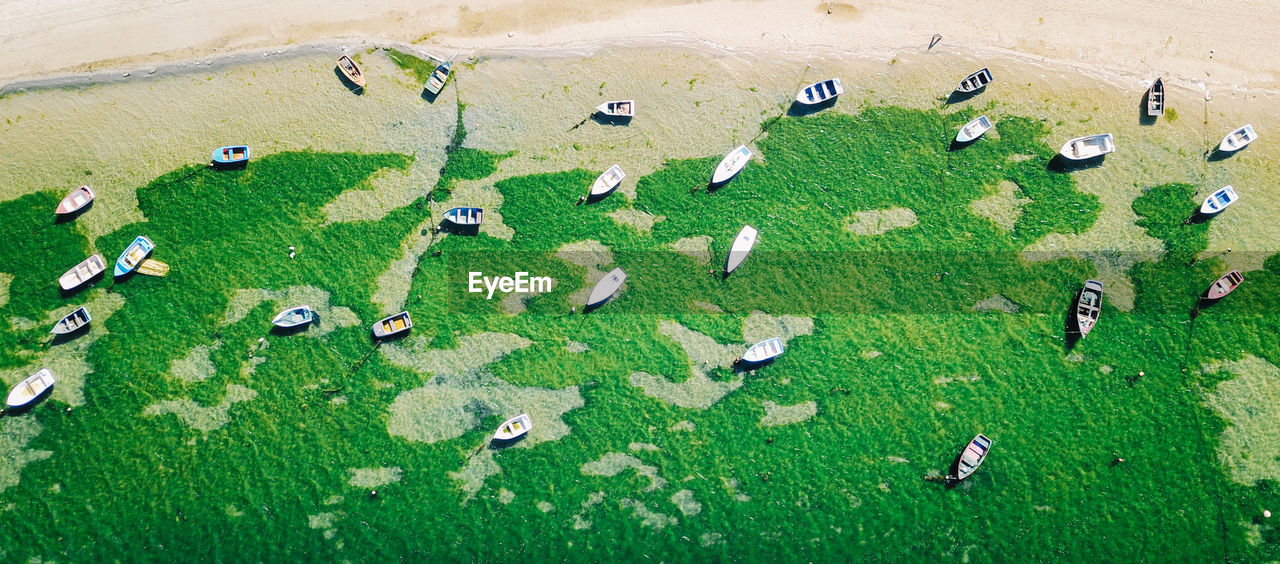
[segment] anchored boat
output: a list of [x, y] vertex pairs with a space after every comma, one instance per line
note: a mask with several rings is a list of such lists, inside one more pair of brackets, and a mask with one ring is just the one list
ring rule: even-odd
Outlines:
[[519, 415], [504, 422], [500, 425], [494, 435], [494, 439], [501, 441], [510, 441], [518, 438], [528, 433], [532, 427], [532, 422], [530, 416], [526, 413]]
[[67, 215], [72, 214], [82, 209], [94, 200], [96, 196], [91, 187], [85, 185], [73, 190], [61, 200], [55, 211], [56, 215]]
[[600, 114], [607, 117], [622, 118], [632, 118], [635, 114], [635, 100], [620, 100], [616, 101], [607, 101], [596, 107], [596, 111]]
[[714, 171], [711, 182], [717, 185], [725, 183], [730, 180], [743, 169], [749, 160], [752, 154], [750, 150], [744, 145], [740, 145], [725, 156]]
[[607, 301], [615, 295], [626, 279], [627, 275], [621, 268], [615, 268], [599, 280], [591, 292], [585, 305], [589, 308], [597, 307]]
[[1211, 215], [1219, 213], [1227, 207], [1239, 199], [1232, 186], [1227, 185], [1207, 197], [1200, 208], [1200, 212], [1204, 215]]
[[80, 286], [99, 274], [105, 270], [105, 263], [101, 254], [95, 254], [70, 269], [59, 278], [59, 284], [62, 289], [68, 291]]
[[1258, 137], [1251, 124], [1247, 124], [1228, 134], [1219, 145], [1219, 150], [1223, 152], [1233, 152], [1242, 149]]
[[272, 321], [273, 325], [285, 329], [298, 327], [312, 322], [314, 318], [314, 311], [307, 305], [303, 305], [284, 310], [277, 314]]
[[608, 195], [619, 186], [621, 182], [625, 177], [625, 173], [618, 164], [614, 164], [596, 179], [589, 193], [589, 197], [595, 199], [602, 198]]
[[727, 256], [725, 269], [726, 275], [735, 271], [747, 257], [753, 248], [756, 242], [757, 230], [751, 226], [747, 225], [742, 228], [736, 237]]
[[54, 375], [47, 367], [42, 369], [15, 385], [8, 395], [6, 402], [8, 408], [18, 408], [26, 406], [39, 397], [55, 383]]
[[983, 88], [992, 82], [993, 78], [988, 68], [984, 68], [967, 76], [960, 82], [956, 89], [959, 93], [971, 93]]
[[1210, 286], [1207, 292], [1207, 298], [1211, 300], [1217, 300], [1229, 294], [1240, 285], [1243, 280], [1242, 274], [1237, 270], [1233, 270], [1222, 276]]
[[80, 307], [69, 314], [56, 323], [50, 333], [57, 335], [63, 335], [73, 333], [88, 326], [91, 320], [91, 317], [86, 307]]
[[245, 163], [250, 159], [250, 148], [246, 145], [236, 145], [220, 147], [214, 150], [212, 156], [213, 165], [222, 166]]
[[123, 276], [132, 271], [151, 253], [155, 246], [153, 242], [148, 238], [144, 236], [138, 236], [122, 253], [117, 260], [114, 269], [114, 275], [117, 277]]
[[354, 84], [359, 87], [364, 87], [366, 84], [366, 79], [361, 70], [349, 56], [343, 55], [337, 61], [337, 66], [344, 76]]
[[744, 363], [758, 364], [770, 360], [779, 356], [784, 352], [784, 347], [780, 338], [776, 337], [759, 342], [748, 349], [741, 358]]
[[948, 476], [951, 481], [958, 481], [963, 480], [972, 474], [985, 460], [989, 452], [992, 442], [990, 439], [979, 433], [966, 447], [962, 452], [957, 462], [957, 474]]
[[967, 143], [976, 139], [992, 128], [993, 124], [986, 115], [982, 115], [966, 123], [959, 131], [956, 137], [956, 141], [960, 143]]
[[1158, 77], [1153, 83], [1149, 90], [1146, 105], [1147, 116], [1156, 117], [1164, 115], [1165, 111], [1165, 91], [1162, 79]]
[[1102, 300], [1103, 286], [1101, 282], [1094, 280], [1088, 280], [1081, 291], [1077, 301], [1075, 313], [1078, 330], [1082, 338], [1088, 334], [1097, 322], [1100, 312]]
[[817, 105], [835, 98], [844, 92], [839, 78], [832, 78], [809, 85], [800, 90], [795, 99], [798, 103], [806, 105]]
[[1114, 140], [1112, 134], [1099, 134], [1072, 139], [1065, 143], [1059, 153], [1064, 157], [1071, 160], [1084, 160], [1102, 156], [1114, 152], [1115, 148]]
[[379, 339], [391, 337], [409, 331], [412, 327], [412, 321], [410, 315], [406, 310], [385, 318], [374, 324], [372, 330], [374, 337]]

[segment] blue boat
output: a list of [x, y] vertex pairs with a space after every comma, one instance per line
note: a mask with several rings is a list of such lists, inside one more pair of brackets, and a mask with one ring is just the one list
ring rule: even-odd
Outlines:
[[237, 146], [224, 146], [214, 150], [212, 156], [212, 160], [215, 165], [228, 165], [245, 163], [249, 160], [250, 154], [250, 148], [246, 145], [241, 145]]
[[151, 240], [144, 236], [138, 236], [124, 251], [117, 260], [114, 269], [114, 276], [119, 277], [131, 272], [151, 253], [155, 246]]

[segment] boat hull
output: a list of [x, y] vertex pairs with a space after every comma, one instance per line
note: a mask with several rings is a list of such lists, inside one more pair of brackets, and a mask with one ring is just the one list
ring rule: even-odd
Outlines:
[[494, 439], [500, 441], [512, 441], [522, 437], [528, 433], [532, 428], [532, 422], [529, 414], [521, 414], [502, 423], [498, 428], [494, 435]]
[[795, 98], [796, 102], [803, 105], [818, 105], [835, 99], [844, 92], [843, 88], [839, 78], [833, 78], [812, 84], [801, 89]]
[[743, 227], [735, 238], [727, 257], [725, 269], [726, 275], [736, 270], [748, 256], [752, 250], [757, 240], [757, 230], [750, 225]]
[[406, 310], [383, 319], [373, 325], [372, 332], [375, 338], [382, 339], [404, 334], [411, 330], [413, 325], [410, 315]]
[[221, 166], [241, 164], [247, 163], [250, 157], [250, 148], [244, 144], [237, 146], [226, 146], [215, 149], [212, 154], [212, 162], [216, 165]]
[[70, 269], [59, 278], [59, 284], [63, 291], [70, 291], [82, 285], [97, 276], [105, 270], [105, 262], [101, 254], [95, 254]]
[[439, 93], [447, 82], [451, 73], [451, 62], [446, 62], [436, 67], [425, 86], [427, 91], [434, 95]]
[[712, 184], [717, 185], [723, 184], [734, 178], [746, 165], [752, 154], [750, 150], [743, 144], [730, 152], [724, 157], [717, 167], [711, 179]]
[[956, 141], [960, 143], [967, 143], [975, 140], [983, 135], [992, 128], [993, 124], [985, 114], [969, 122], [959, 130], [956, 137]]
[[1100, 157], [1111, 153], [1115, 151], [1114, 137], [1110, 134], [1100, 134], [1072, 139], [1065, 143], [1059, 153], [1064, 158], [1075, 161], [1080, 161]]
[[627, 275], [621, 268], [617, 268], [602, 277], [597, 283], [589, 295], [586, 304], [587, 308], [594, 308], [602, 305], [616, 294], [626, 279]]
[[311, 323], [314, 317], [314, 312], [308, 305], [304, 305], [284, 310], [274, 317], [272, 322], [274, 326], [284, 329], [288, 329], [300, 327]]
[[972, 93], [982, 89], [994, 80], [988, 68], [984, 68], [965, 77], [959, 84], [955, 90], [961, 93]]
[[1164, 86], [1161, 78], [1157, 78], [1147, 93], [1146, 112], [1149, 117], [1158, 117], [1164, 115], [1165, 111], [1165, 95]]
[[115, 277], [123, 276], [133, 271], [154, 249], [154, 244], [151, 240], [144, 236], [139, 236], [129, 245], [116, 261], [114, 272]]
[[1239, 199], [1238, 195], [1234, 190], [1232, 186], [1228, 185], [1208, 196], [1202, 204], [1200, 211], [1202, 215], [1214, 215], [1219, 213]]
[[69, 215], [77, 212], [84, 208], [92, 202], [96, 196], [91, 187], [84, 185], [72, 191], [60, 202], [55, 211], [56, 215]]
[[755, 344], [751, 347], [742, 355], [741, 359], [744, 363], [753, 364], [758, 364], [766, 362], [780, 356], [785, 350], [780, 338], [775, 337]]
[[42, 369], [15, 385], [6, 398], [6, 404], [8, 408], [15, 409], [28, 406], [51, 388], [55, 382], [54, 374], [47, 368]]
[[477, 226], [481, 224], [483, 220], [483, 209], [479, 208], [454, 208], [447, 211], [444, 215], [445, 220], [455, 225], [462, 226]]
[[1242, 274], [1237, 270], [1233, 270], [1220, 278], [1212, 284], [1207, 292], [1207, 298], [1210, 300], [1217, 300], [1222, 298], [1229, 294], [1237, 288], [1243, 280]]
[[1101, 282], [1094, 280], [1088, 280], [1081, 291], [1077, 301], [1075, 313], [1077, 328], [1078, 332], [1082, 338], [1086, 336], [1096, 324], [1100, 314], [1103, 294], [1103, 286]]
[[1246, 125], [1228, 134], [1219, 145], [1219, 150], [1223, 152], [1233, 152], [1241, 150], [1258, 137], [1251, 124]]
[[612, 193], [620, 184], [626, 175], [619, 165], [615, 164], [599, 176], [594, 183], [590, 191], [589, 196], [593, 198], [602, 198]]
[[366, 80], [361, 70], [349, 56], [343, 55], [338, 59], [337, 66], [342, 74], [350, 81], [358, 87], [364, 87], [366, 84]]
[[634, 116], [635, 112], [635, 100], [619, 100], [617, 101], [608, 101], [603, 103], [596, 107], [596, 111], [603, 116], [619, 118], [630, 118]]
[[963, 480], [971, 475], [982, 464], [989, 453], [992, 442], [990, 439], [979, 433], [966, 447], [961, 453], [956, 463], [956, 473], [952, 478], [957, 481]]
[[74, 333], [87, 327], [92, 319], [86, 307], [80, 307], [66, 316], [56, 323], [50, 333], [57, 335], [62, 335]]

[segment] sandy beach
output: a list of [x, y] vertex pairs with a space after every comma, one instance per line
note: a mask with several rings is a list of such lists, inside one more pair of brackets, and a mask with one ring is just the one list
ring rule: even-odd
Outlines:
[[1263, 1], [1209, 2], [1194, 0], [1159, 2], [1089, 0], [1068, 5], [1042, 0], [1013, 3], [983, 0], [959, 6], [939, 0], [856, 2], [799, 2], [788, 0], [687, 2], [675, 0], [587, 3], [564, 0], [489, 0], [421, 3], [404, 0], [370, 0], [353, 10], [349, 2], [287, 0], [265, 3], [242, 0], [208, 0], [129, 2], [107, 0], [50, 2], [23, 0], [8, 3], [0, 22], [0, 45], [12, 62], [0, 71], [0, 82], [10, 83], [48, 76], [108, 70], [130, 71], [168, 61], [202, 58], [225, 53], [332, 40], [410, 43], [434, 53], [510, 50], [560, 50], [588, 52], [607, 42], [656, 43], [673, 40], [702, 42], [727, 49], [797, 54], [887, 56], [904, 49], [923, 49], [935, 33], [943, 35], [942, 44], [977, 52], [1013, 53], [1103, 72], [1145, 76], [1159, 74], [1176, 80], [1237, 89], [1276, 89], [1280, 84], [1271, 43], [1240, 38], [1263, 38], [1280, 23], [1280, 5]]

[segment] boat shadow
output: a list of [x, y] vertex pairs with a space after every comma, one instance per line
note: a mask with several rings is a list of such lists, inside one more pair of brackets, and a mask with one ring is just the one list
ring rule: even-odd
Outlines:
[[81, 208], [73, 212], [65, 214], [59, 214], [55, 216], [55, 224], [61, 224], [73, 221], [91, 209], [97, 200], [91, 200]]
[[629, 125], [632, 119], [632, 116], [615, 116], [607, 115], [598, 111], [593, 113], [589, 119], [601, 125], [624, 126]]
[[370, 330], [370, 336], [375, 345], [379, 346], [385, 343], [394, 343], [406, 338], [410, 335], [411, 331], [405, 331], [392, 335], [381, 337], [372, 334]]
[[523, 441], [528, 435], [528, 433], [527, 433], [511, 439], [500, 439], [495, 437], [490, 440], [488, 447], [491, 450], [499, 450], [511, 447]]
[[281, 327], [273, 325], [269, 331], [269, 334], [276, 336], [289, 336], [299, 334], [305, 332], [312, 325], [319, 322], [319, 318], [318, 314], [313, 314], [313, 318], [311, 322], [292, 327]]
[[979, 137], [972, 140], [963, 142], [958, 140], [953, 139], [947, 149], [950, 152], [958, 151], [968, 147], [976, 143], [982, 137]]
[[732, 365], [732, 371], [736, 374], [748, 373], [773, 364], [777, 357], [758, 362], [751, 362], [739, 358], [734, 361]]
[[616, 191], [620, 185], [620, 182], [619, 185], [615, 186], [608, 191], [604, 193], [600, 194], [593, 194], [589, 193], [585, 198], [584, 203], [589, 204], [595, 203], [600, 201], [606, 198]]
[[7, 405], [3, 411], [4, 416], [14, 417], [22, 415], [29, 412], [49, 398], [57, 384], [54, 383], [41, 393], [23, 406], [15, 407], [9, 407]]
[[834, 97], [827, 100], [814, 104], [803, 104], [797, 101], [793, 100], [786, 113], [790, 117], [801, 117], [811, 115], [832, 107], [836, 104], [838, 97]]
[[62, 334], [54, 334], [52, 339], [50, 341], [50, 346], [56, 346], [74, 341], [88, 333], [89, 324], [87, 323], [68, 333]]
[[436, 226], [436, 232], [441, 232], [458, 235], [474, 236], [479, 234], [480, 224], [463, 225], [459, 225], [446, 220]]
[[1219, 147], [1215, 147], [1205, 152], [1205, 157], [1208, 162], [1216, 162], [1225, 160], [1230, 158], [1240, 151], [1239, 150], [1233, 151], [1224, 151]]
[[1145, 126], [1150, 126], [1156, 124], [1158, 120], [1158, 116], [1150, 116], [1147, 112], [1147, 107], [1150, 96], [1150, 91], [1149, 89], [1140, 97], [1138, 109], [1139, 117], [1138, 124]]
[[987, 86], [985, 85], [971, 92], [962, 92], [958, 90], [953, 90], [944, 103], [950, 105], [965, 102], [985, 92]]
[[1074, 293], [1070, 302], [1064, 318], [1063, 332], [1064, 338], [1064, 353], [1070, 353], [1083, 337], [1079, 328], [1079, 323], [1076, 314], [1076, 307], [1083, 292], [1083, 287]]
[[1050, 172], [1067, 173], [1099, 167], [1105, 161], [1105, 155], [1098, 156], [1080, 160], [1071, 160], [1064, 157], [1060, 154], [1056, 154], [1045, 166]]
[[1217, 216], [1221, 211], [1207, 214], [1198, 209], [1197, 208], [1183, 223], [1192, 225], [1204, 223]]
[[444, 90], [445, 89], [441, 88], [440, 92], [434, 93], [431, 92], [424, 86], [421, 92], [421, 98], [430, 104], [434, 104]]
[[210, 168], [216, 170], [243, 170], [247, 168], [248, 161], [246, 160], [228, 163], [212, 162], [209, 165]]
[[335, 65], [333, 69], [334, 73], [345, 87], [354, 94], [359, 96], [364, 94], [364, 87], [356, 84], [353, 82]]

